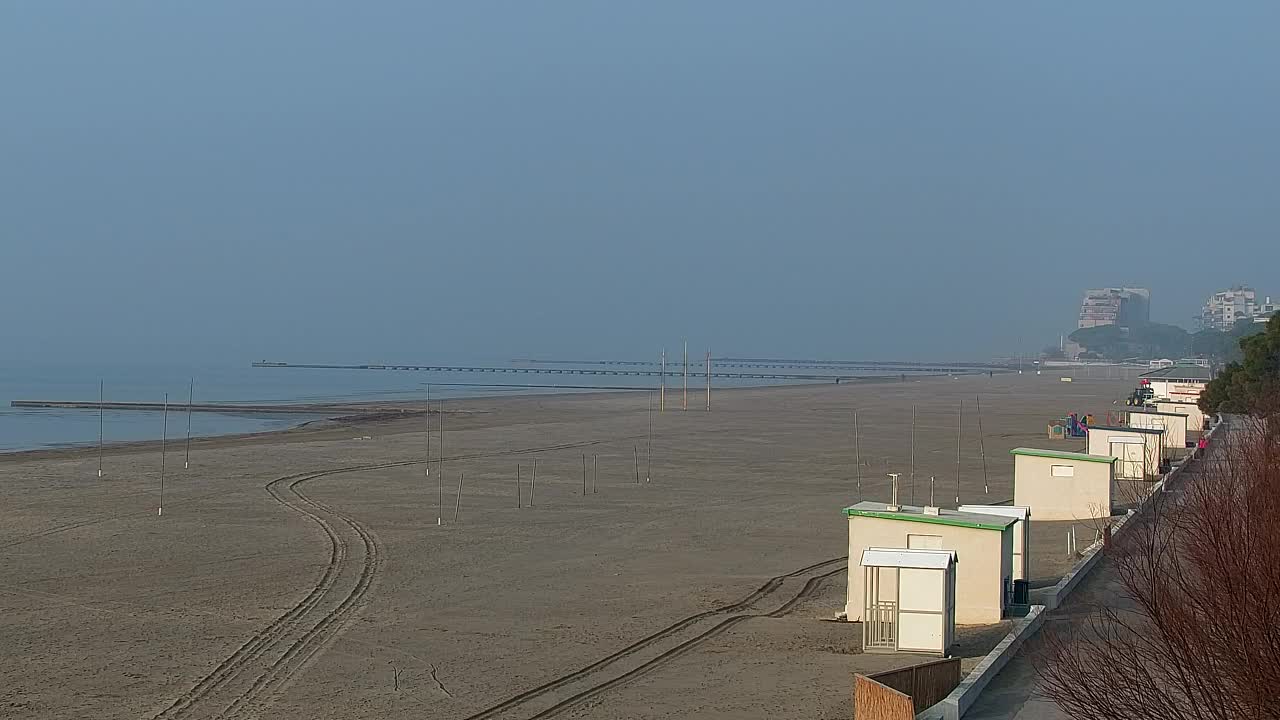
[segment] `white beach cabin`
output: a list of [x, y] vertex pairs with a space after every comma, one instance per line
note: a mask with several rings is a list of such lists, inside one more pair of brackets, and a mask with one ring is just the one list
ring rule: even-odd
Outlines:
[[1093, 426], [1088, 429], [1087, 453], [1093, 455], [1109, 455], [1116, 458], [1115, 474], [1116, 480], [1154, 480], [1159, 478], [1160, 461], [1163, 455], [1163, 428], [1150, 428], [1107, 426]]
[[1187, 454], [1186, 442], [1188, 434], [1189, 419], [1187, 415], [1179, 413], [1167, 413], [1149, 409], [1136, 407], [1129, 410], [1128, 425], [1132, 428], [1155, 428], [1165, 430], [1163, 441], [1163, 457], [1170, 459], [1178, 459]]
[[[849, 524], [849, 557], [852, 564], [869, 548], [892, 548], [955, 551], [957, 560], [957, 597], [955, 602], [956, 622], [963, 624], [990, 624], [1000, 622], [1005, 614], [1012, 590], [1012, 576], [1015, 518], [914, 506], [892, 506], [884, 503], [865, 501], [843, 509]], [[848, 582], [846, 616], [849, 621], [862, 621], [865, 608], [862, 572], [850, 571], [847, 575]]]
[[879, 548], [867, 548], [861, 555], [861, 572], [864, 578], [863, 648], [865, 652], [910, 652], [931, 653], [946, 656], [955, 641], [956, 553], [952, 551]]
[[1014, 527], [1013, 558], [1013, 572], [1012, 579], [1017, 580], [1029, 580], [1029, 563], [1030, 525], [1031, 512], [1029, 507], [1006, 505], [961, 505], [956, 509], [961, 512], [1001, 516], [1013, 518], [1017, 521]]
[[1185, 414], [1188, 418], [1188, 440], [1197, 440], [1206, 429], [1206, 417], [1196, 401], [1183, 401], [1179, 400], [1171, 401], [1159, 400], [1154, 403], [1157, 410], [1164, 413]]
[[1030, 448], [1015, 448], [1010, 453], [1015, 456], [1014, 489], [1014, 505], [1029, 507], [1037, 520], [1086, 520], [1109, 517], [1113, 510], [1115, 456], [1099, 455]]

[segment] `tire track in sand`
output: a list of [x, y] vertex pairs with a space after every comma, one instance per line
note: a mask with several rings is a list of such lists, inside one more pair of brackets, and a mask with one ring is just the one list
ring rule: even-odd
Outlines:
[[[551, 717], [612, 688], [624, 684], [656, 669], [705, 641], [746, 620], [764, 617], [781, 617], [814, 592], [824, 580], [847, 570], [847, 557], [843, 556], [816, 563], [772, 578], [740, 600], [688, 616], [591, 664], [519, 694], [465, 718], [465, 720], [489, 720], [496, 717], [520, 717], [532, 720]], [[780, 606], [769, 612], [745, 613], [741, 612], [774, 594], [790, 580], [806, 578], [804, 585]], [[687, 632], [706, 625], [706, 621], [725, 615], [722, 619], [690, 637]], [[606, 675], [602, 680], [595, 676]]]
[[[269, 698], [271, 692], [279, 689], [307, 664], [309, 660], [339, 635], [349, 622], [372, 585], [377, 570], [381, 564], [382, 556], [377, 539], [357, 521], [327, 505], [306, 497], [296, 490], [297, 485], [314, 477], [304, 477], [292, 481], [284, 486], [297, 500], [322, 514], [327, 513], [341, 520], [356, 533], [364, 549], [363, 562], [355, 585], [333, 610], [321, 617], [317, 623], [288, 646], [283, 655], [262, 674], [258, 676], [244, 693], [237, 696], [222, 712], [223, 717], [239, 717], [245, 714], [253, 715], [254, 706], [262, 699]], [[272, 491], [273, 497], [292, 508], [298, 508]], [[378, 469], [417, 463], [406, 462], [381, 465]]]
[[[330, 543], [330, 555], [318, 581], [302, 600], [257, 632], [193, 686], [156, 714], [151, 719], [239, 717], [252, 714], [337, 636], [359, 608], [372, 585], [381, 561], [381, 550], [376, 537], [354, 518], [304, 495], [297, 486], [312, 480], [333, 475], [425, 464], [422, 459], [331, 468], [279, 477], [264, 486], [274, 501], [318, 524]], [[445, 457], [449, 461], [551, 451], [608, 443], [613, 439], [560, 444]], [[351, 544], [357, 544], [361, 563], [354, 582], [343, 582], [352, 553]]]
[[785, 616], [800, 602], [810, 595], [828, 578], [846, 571], [846, 566], [809, 578], [799, 592], [772, 611], [764, 613], [750, 613], [731, 616], [696, 636], [664, 652], [650, 660], [624, 673], [581, 691], [530, 717], [530, 720], [541, 720], [558, 714], [614, 687], [624, 684], [655, 670], [707, 640], [742, 622], [757, 618], [777, 618]]
[[[349, 555], [349, 541], [333, 523], [338, 520], [353, 532], [358, 523], [328, 511], [315, 511], [316, 506], [297, 491], [296, 484], [324, 476], [410, 464], [415, 461], [338, 468], [277, 478], [266, 485], [266, 489], [276, 503], [313, 521], [323, 530], [330, 545], [329, 557], [320, 577], [307, 595], [283, 614], [255, 634], [190, 689], [153, 717], [157, 720], [184, 717], [220, 717], [224, 709], [244, 700], [256, 698], [255, 685], [285, 661], [285, 654], [297, 643], [316, 634], [324, 622], [338, 613], [338, 608], [327, 609], [330, 603], [325, 603], [338, 581]], [[358, 586], [350, 589], [339, 605], [355, 593], [359, 599]], [[257, 670], [257, 676], [247, 680], [243, 677], [251, 670]], [[367, 562], [362, 569], [361, 577], [371, 570]], [[363, 537], [357, 532], [355, 536], [363, 542]], [[366, 547], [365, 558], [370, 558]]]

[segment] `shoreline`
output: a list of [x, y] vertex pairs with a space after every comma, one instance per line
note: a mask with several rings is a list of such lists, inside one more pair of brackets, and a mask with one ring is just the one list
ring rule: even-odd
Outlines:
[[[265, 438], [280, 437], [293, 442], [299, 434], [333, 431], [344, 425], [373, 423], [376, 427], [425, 414], [424, 400], [364, 400], [335, 403], [275, 403], [271, 404], [300, 408], [287, 412], [255, 412], [251, 409], [233, 411], [234, 402], [222, 403], [228, 409], [215, 411], [194, 410], [203, 414], [235, 414], [254, 418], [275, 419], [288, 414], [312, 414], [312, 418], [284, 428], [208, 435], [192, 435], [192, 447], [218, 448], [244, 444], [257, 444]], [[734, 391], [893, 383], [912, 383], [939, 378], [979, 376], [984, 372], [970, 371], [955, 373], [929, 373], [843, 377], [837, 382], [803, 382], [713, 387], [714, 393]], [[548, 385], [545, 392], [538, 392], [536, 387], [524, 388], [531, 391], [499, 395], [482, 395], [455, 397], [431, 402], [433, 408], [442, 401], [451, 404], [534, 398], [593, 397], [616, 396], [641, 392], [657, 393], [657, 388], [631, 388], [615, 387], [595, 389], [576, 388]], [[98, 451], [97, 442], [47, 444], [36, 447], [0, 450], [0, 463], [21, 462], [51, 458], [73, 458]], [[105, 454], [127, 454], [151, 450], [161, 445], [161, 438], [105, 442], [102, 447]], [[59, 405], [41, 409], [96, 410], [94, 401], [39, 401]], [[151, 407], [125, 407], [139, 403], [107, 403], [107, 409], [114, 411], [161, 412]], [[24, 408], [31, 400], [15, 399], [13, 407]], [[169, 408], [172, 413], [182, 413], [186, 405], [175, 404]], [[702, 394], [704, 387], [690, 388], [692, 394]], [[263, 403], [243, 401], [248, 409]], [[679, 393], [679, 387], [668, 386], [668, 393]], [[309, 413], [301, 408], [316, 407], [318, 412]], [[185, 435], [178, 435], [176, 441], [185, 443]], [[360, 412], [350, 411], [368, 408]]]
[[[318, 436], [321, 432], [338, 430], [340, 426], [359, 421], [378, 423], [390, 423], [398, 420], [423, 416], [425, 409], [406, 412], [361, 413], [315, 418], [302, 421], [289, 427], [243, 433], [232, 433], [191, 437], [191, 447], [218, 448], [255, 444], [277, 437], [285, 438], [310, 433]], [[94, 444], [70, 444], [57, 446], [0, 451], [0, 463], [33, 461], [49, 459], [75, 459], [83, 455], [97, 454], [99, 446]], [[101, 447], [104, 455], [120, 455], [151, 451], [160, 447], [162, 439], [107, 441]], [[168, 438], [167, 443], [185, 442], [185, 435]]]
[[[432, 416], [465, 412], [474, 413], [474, 410], [449, 411], [437, 409], [444, 403], [456, 408], [459, 404], [497, 402], [505, 405], [539, 399], [554, 400], [569, 398], [586, 400], [627, 395], [639, 392], [657, 393], [656, 389], [633, 389], [571, 392], [523, 393], [492, 397], [462, 397], [432, 402], [433, 408], [428, 411], [419, 400], [390, 401], [378, 404], [384, 411], [331, 415], [305, 421], [287, 428], [204, 436], [191, 436], [191, 448], [214, 449], [255, 445], [277, 441], [290, 443], [344, 439], [338, 432], [356, 424], [385, 432], [390, 428], [392, 434], [420, 431], [419, 427], [393, 428], [398, 422], [419, 418], [429, 412]], [[0, 464], [57, 459], [77, 459], [98, 453], [98, 444], [60, 446], [0, 451]], [[897, 378], [868, 377], [840, 383], [803, 383], [713, 388], [714, 393], [749, 391], [778, 391], [796, 388], [810, 388], [828, 385], [857, 385], [901, 381]], [[102, 447], [104, 456], [134, 454], [156, 450], [163, 444], [160, 439], [105, 442]], [[331, 407], [368, 407], [367, 401], [327, 405]], [[909, 378], [908, 382], [948, 377], [944, 375], [925, 375]], [[185, 435], [170, 439], [167, 443], [185, 442]], [[668, 388], [669, 393], [679, 391]]]

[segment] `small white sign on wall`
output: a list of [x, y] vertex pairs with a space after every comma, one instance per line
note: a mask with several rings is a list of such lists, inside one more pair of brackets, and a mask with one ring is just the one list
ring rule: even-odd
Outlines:
[[1052, 477], [1074, 477], [1074, 473], [1075, 467], [1071, 465], [1051, 465]]
[[942, 550], [942, 536], [917, 534], [907, 534], [907, 549], [929, 549]]

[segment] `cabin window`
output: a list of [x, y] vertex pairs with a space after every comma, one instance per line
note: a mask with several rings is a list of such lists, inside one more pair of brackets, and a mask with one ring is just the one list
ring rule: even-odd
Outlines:
[[942, 544], [942, 536], [917, 534], [908, 534], [907, 539], [907, 549], [928, 549], [939, 550], [943, 549]]

